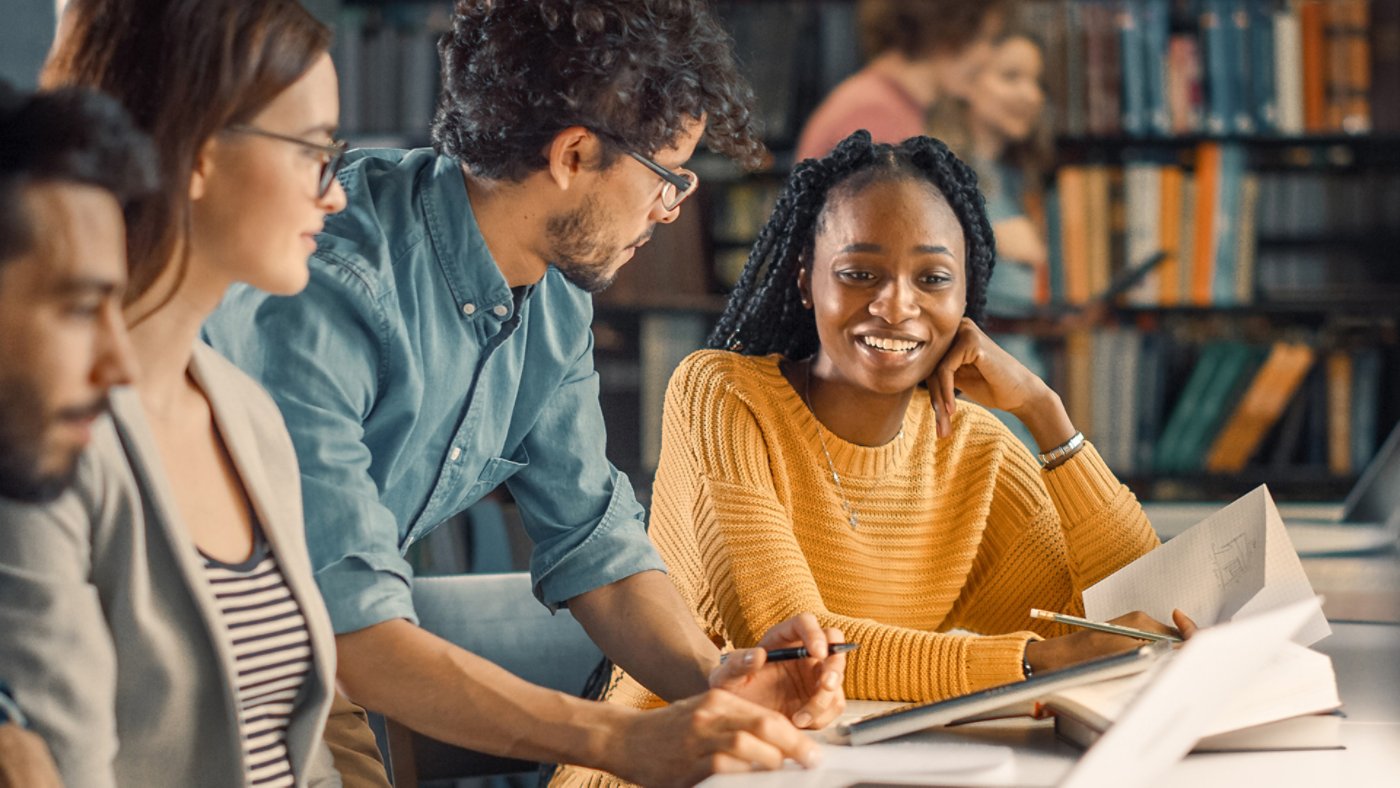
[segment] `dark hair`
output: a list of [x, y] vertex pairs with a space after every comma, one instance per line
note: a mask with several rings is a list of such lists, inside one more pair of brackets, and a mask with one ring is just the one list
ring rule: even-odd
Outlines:
[[724, 311], [707, 342], [709, 348], [734, 350], [747, 355], [779, 354], [798, 360], [814, 354], [819, 345], [814, 314], [802, 305], [797, 284], [798, 269], [810, 265], [827, 206], [840, 199], [853, 199], [862, 189], [879, 182], [906, 180], [926, 182], [942, 194], [957, 218], [965, 237], [967, 278], [966, 315], [981, 323], [995, 255], [993, 234], [974, 172], [937, 139], [923, 136], [911, 138], [898, 145], [873, 144], [869, 133], [861, 129], [849, 136], [824, 158], [804, 160], [796, 166], [777, 202], [774, 213], [762, 229]]
[[870, 59], [893, 49], [912, 59], [923, 57], [934, 52], [957, 53], [976, 38], [988, 16], [994, 13], [1007, 14], [1015, 0], [871, 0], [861, 0], [857, 8], [861, 46]]
[[329, 47], [330, 31], [293, 0], [70, 0], [60, 21], [58, 39], [40, 77], [45, 86], [79, 85], [99, 89], [117, 98], [142, 130], [151, 135], [159, 155], [160, 191], [136, 203], [128, 222], [129, 302], [145, 293], [171, 263], [183, 266], [184, 256], [175, 260], [191, 230], [189, 182], [200, 151], [208, 139], [231, 124], [246, 122], [304, 74]]
[[22, 199], [24, 188], [33, 183], [51, 181], [76, 183], [98, 187], [110, 193], [125, 210], [137, 196], [150, 192], [155, 187], [155, 155], [148, 138], [136, 129], [117, 101], [93, 91], [74, 89], [35, 93], [18, 93], [0, 81], [0, 264], [30, 250], [35, 239]]
[[436, 150], [459, 159], [479, 177], [517, 181], [547, 165], [541, 151], [562, 129], [580, 125], [598, 132], [606, 144], [604, 167], [624, 148], [650, 156], [676, 142], [687, 119], [707, 119], [705, 141], [709, 148], [751, 167], [758, 165], [764, 153], [752, 113], [753, 91], [734, 64], [731, 41], [701, 0], [458, 0], [452, 32], [439, 41], [444, 85], [432, 129]]

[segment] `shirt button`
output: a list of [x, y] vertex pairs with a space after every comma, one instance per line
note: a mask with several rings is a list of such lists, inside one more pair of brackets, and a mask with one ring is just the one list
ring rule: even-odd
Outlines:
[[473, 315], [476, 310], [476, 306], [471, 303], [467, 303], [462, 306], [462, 311], [465, 315], [469, 316]]
[[451, 461], [457, 461], [461, 455], [461, 449], [458, 447], [453, 447], [450, 452], [449, 457]]
[[508, 307], [503, 304], [495, 306], [492, 310], [496, 316], [501, 317], [505, 317], [509, 311]]

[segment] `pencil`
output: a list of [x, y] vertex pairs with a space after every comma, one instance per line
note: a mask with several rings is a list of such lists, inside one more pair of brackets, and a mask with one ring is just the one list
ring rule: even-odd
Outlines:
[[1081, 627], [1129, 637], [1154, 641], [1181, 642], [1182, 638], [1172, 635], [1157, 633], [1114, 624], [1094, 621], [1076, 616], [1031, 608], [1030, 617], [1036, 619], [1049, 620], [1068, 625]]

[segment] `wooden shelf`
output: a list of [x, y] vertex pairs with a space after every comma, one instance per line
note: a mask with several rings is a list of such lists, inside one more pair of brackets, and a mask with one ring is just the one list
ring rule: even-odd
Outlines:
[[1303, 466], [1277, 467], [1252, 467], [1235, 474], [1134, 475], [1120, 473], [1120, 479], [1142, 499], [1156, 501], [1231, 501], [1264, 483], [1268, 485], [1272, 496], [1279, 501], [1341, 500], [1356, 482], [1357, 475], [1336, 476], [1323, 467]]

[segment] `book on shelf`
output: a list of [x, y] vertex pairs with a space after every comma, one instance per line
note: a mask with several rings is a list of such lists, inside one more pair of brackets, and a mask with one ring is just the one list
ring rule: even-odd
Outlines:
[[1371, 91], [1370, 0], [1334, 0], [1326, 5], [1328, 18], [1327, 32], [1328, 64], [1327, 92], [1328, 112], [1327, 124], [1330, 129], [1363, 134], [1371, 129]]
[[1382, 2], [1373, 4], [1370, 10], [1371, 33], [1370, 38], [1371, 70], [1371, 93], [1378, 98], [1372, 104], [1372, 121], [1374, 131], [1392, 133], [1400, 131], [1400, 102], [1394, 99], [1400, 96], [1400, 3]]
[[[1068, 333], [1058, 351], [1058, 386], [1073, 421], [1093, 440], [1109, 466], [1117, 473], [1140, 477], [1207, 474], [1236, 475], [1250, 468], [1317, 468], [1319, 473], [1345, 476], [1369, 461], [1384, 425], [1387, 345], [1344, 345], [1295, 328], [1261, 341], [1205, 340], [1130, 326], [1108, 326]], [[1347, 359], [1331, 363], [1350, 372], [1327, 374], [1327, 357]], [[1348, 465], [1335, 464], [1344, 454]]]
[[1317, 0], [1304, 0], [1297, 6], [1301, 36], [1301, 53], [1303, 96], [1303, 118], [1305, 131], [1315, 133], [1325, 131], [1327, 118], [1326, 107], [1326, 30], [1327, 18], [1325, 5]]
[[1298, 135], [1304, 132], [1304, 88], [1303, 71], [1299, 66], [1302, 62], [1302, 35], [1300, 17], [1295, 13], [1277, 12], [1272, 15], [1275, 99], [1277, 104], [1277, 132], [1284, 135]]
[[1392, 10], [1370, 0], [1201, 0], [1172, 4], [1154, 0], [1054, 0], [1029, 4], [1034, 10], [1026, 14], [1036, 30], [1047, 30], [1047, 81], [1064, 110], [1056, 130], [1067, 136], [1260, 135], [1316, 133], [1364, 133], [1372, 127], [1372, 111], [1384, 114], [1387, 129], [1400, 125], [1400, 114], [1383, 105], [1400, 98], [1400, 73], [1393, 73], [1397, 26]]
[[1266, 360], [1255, 375], [1214, 440], [1205, 462], [1206, 470], [1219, 473], [1237, 472], [1243, 469], [1273, 427], [1279, 420], [1311, 368], [1315, 357], [1315, 351], [1305, 343], [1279, 341], [1274, 343]]
[[1377, 450], [1380, 431], [1378, 414], [1380, 410], [1383, 367], [1382, 353], [1378, 347], [1366, 347], [1353, 350], [1353, 374], [1351, 412], [1351, 441], [1352, 467], [1357, 470], [1367, 467]]
[[1195, 149], [1193, 170], [1140, 157], [1121, 167], [1105, 165], [1069, 165], [1058, 168], [1058, 247], [1051, 263], [1062, 271], [1052, 272], [1051, 301], [1082, 305], [1102, 295], [1116, 277], [1163, 252], [1166, 257], [1123, 297], [1126, 303], [1142, 307], [1187, 305], [1200, 307], [1248, 304], [1254, 299], [1257, 262], [1256, 225], [1262, 188], [1247, 169], [1247, 152], [1241, 145], [1206, 142]]
[[1171, 467], [1180, 472], [1195, 472], [1205, 467], [1207, 451], [1224, 423], [1231, 405], [1238, 400], [1239, 393], [1249, 382], [1262, 359], [1263, 349], [1255, 345], [1231, 341], [1226, 346], [1215, 374], [1206, 381], [1196, 406], [1197, 411], [1183, 413], [1180, 442]]
[[1171, 415], [1165, 420], [1153, 459], [1152, 468], [1158, 472], [1168, 472], [1180, 469], [1184, 464], [1179, 460], [1184, 450], [1184, 434], [1200, 405], [1206, 389], [1224, 362], [1229, 345], [1222, 342], [1214, 342], [1204, 346], [1197, 362], [1182, 387]]
[[1326, 361], [1327, 397], [1327, 465], [1330, 472], [1339, 476], [1350, 475], [1353, 471], [1350, 442], [1351, 438], [1353, 367], [1351, 355], [1341, 349], [1328, 354]]

